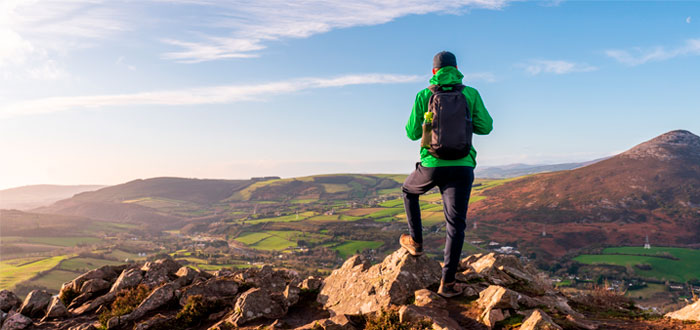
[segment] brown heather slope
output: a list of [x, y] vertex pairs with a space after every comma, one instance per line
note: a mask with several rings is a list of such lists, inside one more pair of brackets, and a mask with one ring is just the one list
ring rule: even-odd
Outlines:
[[[700, 243], [700, 138], [688, 131], [678, 130], [666, 133], [616, 156], [585, 167], [572, 170], [536, 175], [507, 183], [484, 192], [486, 199], [473, 205], [470, 213], [482, 224], [481, 229], [493, 239], [514, 243], [513, 237], [517, 237], [521, 248], [543, 252], [552, 256], [562, 256], [569, 250], [597, 244], [642, 244], [646, 234], [658, 245], [689, 244]], [[541, 233], [545, 227], [548, 235], [542, 238]]]

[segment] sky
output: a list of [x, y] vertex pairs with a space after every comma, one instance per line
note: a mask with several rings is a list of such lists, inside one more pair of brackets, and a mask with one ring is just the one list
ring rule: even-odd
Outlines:
[[286, 177], [328, 173], [409, 173], [418, 159], [419, 142], [407, 139], [404, 127], [417, 92], [428, 86], [433, 54], [446, 49], [455, 53], [466, 84], [478, 89], [495, 123], [491, 135], [475, 137], [478, 167], [517, 163], [540, 164], [583, 161], [613, 155], [670, 130], [685, 129], [700, 135], [700, 2], [463, 0], [457, 1], [375, 1], [53, 0], [0, 0], [0, 189], [31, 184], [116, 184], [140, 178], [164, 176], [238, 179], [270, 175]]

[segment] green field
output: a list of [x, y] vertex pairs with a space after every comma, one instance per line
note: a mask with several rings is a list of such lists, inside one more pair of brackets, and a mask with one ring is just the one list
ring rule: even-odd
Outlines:
[[331, 236], [317, 233], [306, 233], [299, 231], [288, 230], [290, 231], [268, 231], [262, 232], [244, 233], [235, 239], [236, 240], [252, 248], [263, 250], [284, 250], [292, 247], [296, 247], [298, 241], [303, 240], [310, 243], [318, 242]]
[[121, 264], [124, 262], [110, 260], [91, 258], [73, 258], [62, 261], [59, 268], [63, 270], [82, 272], [101, 267], [107, 265], [116, 265]]
[[[583, 255], [577, 256], [574, 260], [584, 264], [608, 264], [624, 266], [632, 266], [640, 264], [647, 264], [651, 266], [652, 270], [642, 270], [637, 268], [633, 268], [635, 273], [641, 277], [658, 279], [659, 280], [669, 280], [682, 283], [692, 279], [700, 279], [700, 250], [694, 249], [663, 247], [654, 247], [650, 249], [644, 249], [641, 247], [616, 247], [604, 249], [600, 255]], [[678, 259], [678, 260], [656, 256], [661, 253], [667, 253]]]
[[56, 257], [42, 258], [37, 260], [37, 258], [15, 259], [0, 262], [0, 289], [9, 289], [21, 282], [28, 280], [34, 276], [39, 272], [49, 270], [56, 267], [59, 263], [69, 256], [54, 256]]
[[101, 242], [101, 239], [96, 237], [80, 236], [72, 236], [70, 237], [3, 237], [2, 240], [3, 243], [16, 242], [21, 242], [39, 244], [43, 244], [64, 247], [70, 247], [75, 246], [79, 244], [93, 244]]
[[57, 293], [61, 287], [63, 283], [68, 282], [72, 280], [81, 274], [77, 272], [68, 271], [64, 270], [52, 270], [46, 274], [27, 282], [24, 282], [23, 285], [32, 286], [43, 287], [47, 288], [53, 292]]
[[347, 241], [332, 248], [339, 252], [340, 256], [344, 259], [355, 254], [359, 251], [362, 251], [368, 249], [375, 249], [383, 245], [383, 242], [379, 241], [367, 241], [351, 240], [353, 241]]

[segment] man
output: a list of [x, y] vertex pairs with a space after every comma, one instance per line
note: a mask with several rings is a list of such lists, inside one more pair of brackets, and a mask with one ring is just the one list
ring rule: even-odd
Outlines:
[[[412, 140], [418, 140], [426, 133], [420, 152], [421, 162], [416, 164], [416, 169], [408, 176], [402, 188], [410, 235], [404, 234], [400, 236], [400, 244], [414, 256], [423, 255], [423, 240], [419, 197], [437, 185], [442, 196], [446, 227], [446, 240], [442, 278], [438, 293], [444, 297], [452, 297], [462, 293], [455, 288], [455, 276], [460, 259], [463, 245], [468, 203], [474, 176], [476, 151], [471, 145], [471, 133], [486, 135], [492, 131], [492, 119], [487, 111], [477, 90], [461, 84], [463, 76], [458, 69], [455, 55], [446, 51], [434, 55], [431, 86], [418, 93], [406, 129], [408, 137]], [[461, 153], [459, 151], [441, 152], [441, 143], [449, 139], [461, 140], [452, 144], [464, 149]], [[447, 122], [442, 121], [448, 114], [453, 117]], [[461, 118], [453, 116], [461, 114]]]

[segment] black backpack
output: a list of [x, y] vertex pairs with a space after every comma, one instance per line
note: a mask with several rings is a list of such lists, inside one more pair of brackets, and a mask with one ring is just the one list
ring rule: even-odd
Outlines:
[[428, 107], [428, 111], [433, 113], [432, 130], [429, 152], [437, 158], [447, 160], [453, 160], [460, 159], [467, 156], [471, 150], [472, 142], [473, 128], [472, 119], [469, 113], [468, 104], [465, 96], [462, 92], [465, 86], [460, 84], [455, 85], [432, 85], [428, 87], [433, 93], [430, 98]]

